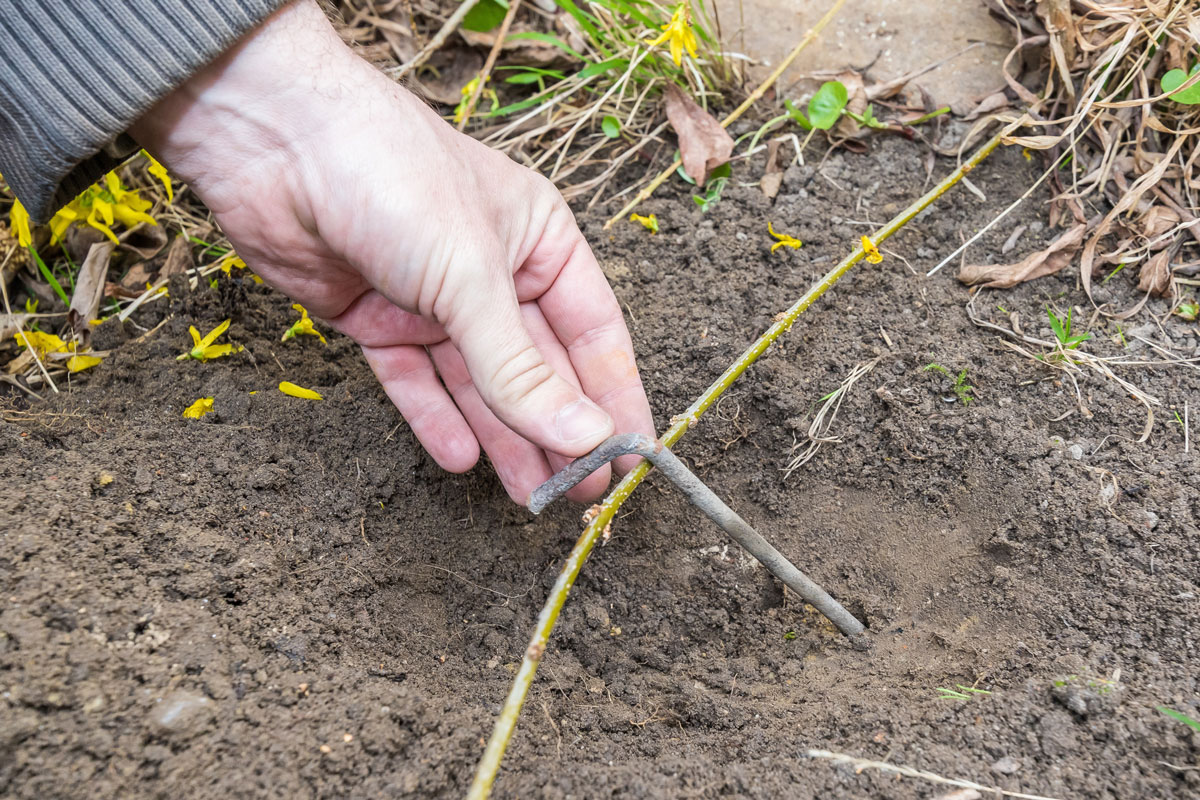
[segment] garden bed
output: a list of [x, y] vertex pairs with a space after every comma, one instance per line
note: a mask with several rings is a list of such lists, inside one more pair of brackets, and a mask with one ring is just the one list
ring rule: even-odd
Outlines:
[[[738, 513], [869, 624], [868, 647], [857, 649], [790, 596], [656, 476], [622, 508], [609, 542], [586, 565], [548, 649], [495, 788], [499, 797], [708, 796], [938, 797], [948, 787], [804, 757], [814, 747], [1050, 797], [1161, 797], [1198, 791], [1200, 736], [1154, 709], [1166, 704], [1197, 718], [1194, 662], [1200, 615], [1200, 469], [1171, 408], [1200, 397], [1195, 367], [1121, 367], [1120, 376], [1162, 400], [1150, 440], [1139, 444], [1146, 411], [1114, 382], [1091, 373], [1079, 379], [1087, 417], [1066, 374], [1015, 353], [967, 318], [967, 292], [947, 270], [928, 280], [922, 274], [1018, 196], [1039, 173], [1010, 147], [970, 175], [986, 202], [960, 187], [886, 243], [882, 265], [859, 264], [748, 372], [675, 449]], [[217, 290], [177, 287], [134, 317], [147, 329], [173, 313], [159, 331], [136, 343], [110, 322], [96, 330], [96, 347], [116, 352], [45, 405], [11, 398], [0, 416], [0, 479], [8, 489], [0, 520], [0, 793], [15, 797], [425, 797], [463, 794], [550, 584], [579, 530], [580, 507], [558, 504], [536, 519], [510, 501], [486, 464], [461, 477], [443, 474], [419, 448], [348, 339], [278, 344], [293, 315], [285, 298], [249, 281], [221, 278]], [[899, 139], [881, 139], [864, 156], [834, 155], [820, 168], [790, 167], [774, 206], [755, 188], [731, 186], [707, 215], [668, 186], [642, 207], [661, 223], [657, 236], [628, 222], [603, 233], [600, 209], [581, 222], [625, 309], [659, 428], [685, 407], [786, 307], [867, 233], [911, 202], [927, 178], [923, 150]], [[1005, 328], [1016, 310], [1025, 333], [1052, 339], [1043, 306], [1090, 308], [1073, 269], [976, 300], [976, 314]], [[1091, 353], [1158, 357], [1130, 328], [1185, 358], [1200, 355], [1196, 324], [1169, 319], [1160, 330], [1147, 312], [1122, 327], [1094, 321]], [[848, 392], [833, 428], [842, 437], [785, 480], [782, 470], [818, 404], [858, 363], [879, 360]], [[1040, 194], [973, 247], [968, 260], [1009, 260], [1048, 244]], [[228, 316], [243, 354], [209, 364], [176, 362], [191, 323], [205, 331]], [[284, 396], [274, 389], [282, 378], [322, 391], [322, 403]], [[215, 396], [216, 413], [194, 422], [180, 414], [198, 395]], [[771, 254], [767, 220], [806, 244]], [[965, 405], [934, 362], [974, 387]], [[999, 252], [1017, 226], [1027, 226], [1010, 255]]]

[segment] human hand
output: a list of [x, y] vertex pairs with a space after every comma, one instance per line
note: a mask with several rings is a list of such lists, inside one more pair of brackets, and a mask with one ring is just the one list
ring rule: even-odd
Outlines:
[[[564, 200], [547, 180], [453, 129], [418, 99], [350, 51], [311, 0], [286, 5], [249, 36], [155, 106], [129, 132], [187, 183], [208, 206], [242, 258], [265, 280], [359, 343], [373, 371], [426, 450], [445, 470], [466, 472], [486, 450], [510, 496], [523, 505], [533, 489], [567, 461], [590, 450], [615, 431], [655, 434], [620, 308]], [[581, 501], [600, 495], [611, 477], [605, 469], [581, 484], [570, 496]], [[627, 470], [637, 459], [633, 456], [616, 466]]]

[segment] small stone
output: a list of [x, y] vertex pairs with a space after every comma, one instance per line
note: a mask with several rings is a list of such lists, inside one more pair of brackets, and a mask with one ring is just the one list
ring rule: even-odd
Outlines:
[[86, 713], [95, 713], [101, 711], [104, 707], [106, 703], [105, 698], [101, 695], [97, 695], [83, 703], [82, 710]]
[[1159, 522], [1159, 516], [1155, 513], [1149, 510], [1143, 510], [1134, 516], [1139, 525], [1147, 530], [1154, 530], [1157, 526]]
[[1077, 444], [1069, 445], [1066, 450], [1068, 456], [1074, 460], [1082, 460], [1084, 453], [1083, 448]]
[[343, 740], [346, 744], [352, 742], [354, 738], [352, 734], [346, 732], [343, 736]]
[[323, 754], [329, 754], [332, 752], [332, 748], [328, 745], [321, 745], [318, 750]]
[[182, 690], [178, 690], [169, 694], [157, 703], [149, 716], [150, 725], [161, 735], [189, 737], [203, 732], [212, 725], [215, 714], [212, 700], [202, 695]]
[[1099, 499], [1102, 504], [1107, 505], [1111, 503], [1115, 497], [1116, 491], [1115, 487], [1112, 483], [1107, 483], [1101, 487], [1099, 494]]
[[991, 767], [992, 771], [1004, 775], [1011, 775], [1017, 773], [1021, 768], [1020, 762], [1016, 759], [1010, 756], [1005, 756], [995, 762]]
[[101, 470], [96, 478], [98, 486], [105, 486], [114, 482], [115, 478], [112, 473], [105, 470]]

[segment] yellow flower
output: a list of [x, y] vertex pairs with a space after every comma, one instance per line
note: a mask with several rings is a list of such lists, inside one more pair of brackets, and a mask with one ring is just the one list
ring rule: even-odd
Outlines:
[[72, 223], [76, 222], [84, 215], [80, 199], [78, 199], [58, 210], [49, 223], [51, 234], [50, 245], [55, 245], [59, 243]]
[[1033, 154], [1031, 150], [1027, 147], [1022, 147], [1022, 154], [1027, 161], [1033, 161]]
[[66, 362], [66, 367], [69, 373], [76, 373], [94, 367], [102, 362], [102, 358], [96, 356], [83, 354], [85, 355], [72, 355]]
[[876, 264], [880, 263], [884, 259], [877, 247], [866, 235], [861, 237], [861, 245], [865, 255], [866, 259], [869, 263]]
[[204, 415], [213, 411], [214, 397], [200, 397], [183, 412], [182, 416], [187, 419], [201, 419]]
[[697, 54], [697, 44], [695, 35], [691, 28], [690, 21], [690, 8], [688, 0], [684, 0], [674, 11], [669, 22], [661, 27], [665, 32], [647, 45], [652, 48], [669, 40], [669, 44], [671, 56], [676, 66], [681, 66], [682, 52], [685, 48], [691, 57], [695, 58]]
[[168, 203], [173, 202], [173, 189], [171, 180], [166, 168], [144, 149], [140, 152], [145, 156], [148, 161], [147, 172], [161, 182], [166, 192]]
[[643, 216], [636, 213], [631, 213], [630, 221], [638, 222], [652, 234], [656, 234], [659, 230], [658, 221], [653, 213], [647, 216]]
[[11, 225], [17, 236], [19, 246], [24, 247], [29, 247], [32, 242], [30, 223], [30, 218], [28, 213], [19, 200], [14, 200], [9, 216]]
[[40, 358], [44, 358], [50, 353], [73, 351], [73, 343], [70, 345], [58, 336], [39, 331], [19, 331], [13, 336], [20, 346], [35, 350]]
[[205, 336], [201, 337], [199, 331], [193, 326], [188, 327], [193, 341], [193, 346], [190, 351], [177, 357], [178, 362], [191, 358], [203, 362], [228, 355], [235, 352], [241, 352], [243, 348], [232, 344], [216, 345], [212, 343], [227, 330], [232, 320], [227, 319], [220, 324]]
[[309, 317], [307, 310], [300, 304], [293, 304], [292, 308], [301, 313], [301, 319], [292, 325], [282, 336], [281, 342], [285, 341], [298, 335], [306, 335], [317, 336], [323, 344], [327, 344], [325, 337], [318, 331], [316, 330], [312, 321]]
[[768, 231], [771, 236], [780, 240], [771, 246], [771, 252], [773, 253], [778, 249], [782, 247], [788, 247], [794, 249], [799, 249], [802, 245], [802, 241], [796, 238], [786, 234], [781, 234], [774, 231], [770, 220], [768, 223]]
[[282, 381], [278, 387], [281, 392], [287, 395], [303, 399], [318, 400], [323, 400], [323, 397], [317, 392], [297, 385], [287, 381]]

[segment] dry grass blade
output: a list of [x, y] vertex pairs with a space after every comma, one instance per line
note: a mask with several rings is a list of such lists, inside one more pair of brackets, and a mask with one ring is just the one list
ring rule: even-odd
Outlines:
[[[1021, 130], [1008, 141], [1047, 153], [1049, 162], [1063, 164], [1052, 176], [1051, 225], [1070, 215], [1088, 226], [1080, 263], [1082, 287], [1102, 314], [1125, 319], [1141, 309], [1150, 293], [1178, 294], [1177, 278], [1191, 274], [1176, 258], [1185, 247], [1195, 253], [1200, 237], [1192, 224], [1200, 214], [1197, 134], [1200, 130], [1200, 74], [1192, 66], [1200, 46], [1200, 10], [1192, 0], [1156, 3], [1049, 2], [1033, 4], [1019, 0], [1003, 0], [998, 4], [1015, 29], [1019, 44], [1004, 64], [1009, 87], [1032, 106], [1016, 123]], [[1046, 43], [1043, 74], [1045, 85], [1039, 96], [1030, 93], [1008, 69], [1017, 53], [1036, 42]], [[1097, 289], [1092, 280], [1108, 266], [1135, 266], [1127, 274], [1141, 282], [1141, 301], [1118, 313], [1109, 304], [1127, 304], [1133, 288], [1123, 281]], [[1183, 262], [1196, 261], [1184, 253]]]
[[974, 791], [1024, 800], [1057, 800], [1049, 797], [1010, 791], [988, 786], [965, 780], [946, 778], [930, 772], [890, 763], [859, 758], [845, 754], [835, 753], [830, 751], [813, 749], [806, 751], [805, 755], [810, 758], [828, 760], [836, 764], [844, 764], [852, 767], [856, 773], [871, 769], [939, 784], [953, 786]]
[[[856, 365], [839, 386], [820, 400], [820, 405], [807, 431], [807, 441], [793, 444], [790, 462], [783, 468], [785, 481], [795, 471], [814, 457], [823, 444], [840, 442], [840, 437], [832, 435], [831, 431], [845, 397], [856, 382], [870, 372], [878, 363], [880, 359], [876, 358], [870, 361]], [[795, 452], [803, 446], [803, 452]]]

